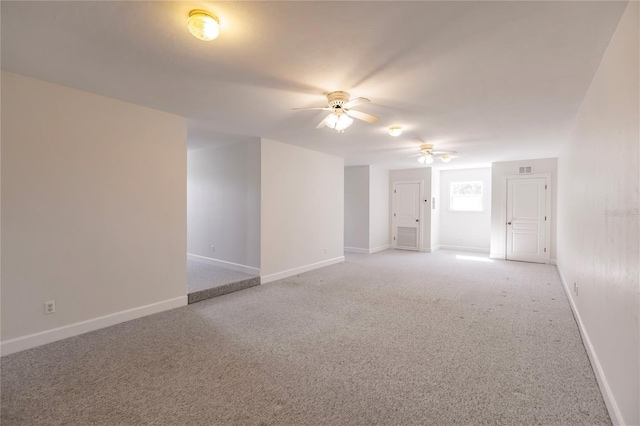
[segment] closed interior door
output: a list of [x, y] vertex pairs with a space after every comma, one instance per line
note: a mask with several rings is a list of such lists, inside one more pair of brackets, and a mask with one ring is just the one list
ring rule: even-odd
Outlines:
[[507, 193], [506, 256], [507, 260], [513, 260], [543, 263], [548, 259], [546, 227], [546, 198], [547, 178], [542, 177], [536, 178], [508, 179], [507, 184]]
[[398, 249], [415, 250], [419, 250], [420, 220], [420, 183], [417, 182], [413, 183], [395, 183], [393, 188], [394, 224], [393, 246]]

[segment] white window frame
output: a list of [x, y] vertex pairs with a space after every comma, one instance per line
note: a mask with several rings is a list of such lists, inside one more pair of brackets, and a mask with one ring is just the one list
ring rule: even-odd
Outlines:
[[[459, 213], [479, 213], [485, 211], [484, 194], [484, 181], [480, 180], [471, 180], [467, 181], [453, 181], [449, 183], [449, 211]], [[480, 210], [461, 210], [452, 208], [453, 203], [452, 202], [453, 197], [479, 197], [481, 206]], [[453, 191], [452, 188], [454, 184], [480, 184], [481, 188], [481, 193], [477, 195], [453, 195]]]

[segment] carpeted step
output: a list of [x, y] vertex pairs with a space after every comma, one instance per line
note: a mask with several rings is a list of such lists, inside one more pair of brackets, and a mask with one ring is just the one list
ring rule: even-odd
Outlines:
[[216, 287], [194, 292], [188, 294], [188, 304], [190, 304], [209, 299], [215, 297], [241, 290], [255, 286], [260, 285], [260, 277], [257, 276]]

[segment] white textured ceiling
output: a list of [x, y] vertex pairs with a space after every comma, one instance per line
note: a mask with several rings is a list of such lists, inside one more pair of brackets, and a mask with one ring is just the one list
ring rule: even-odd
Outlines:
[[[557, 2], [545, 1], [523, 2], [326, 2], [308, 1], [286, 2], [121, 2], [79, 1], [1, 2], [1, 62], [3, 69], [188, 117], [189, 121], [189, 145], [194, 148], [265, 137], [344, 157], [347, 164], [375, 164], [392, 169], [419, 166], [413, 157], [421, 140], [435, 144], [436, 149], [459, 151], [449, 168], [481, 166], [490, 162], [556, 156], [575, 116], [627, 2]], [[375, 126], [357, 120], [343, 135], [327, 128], [315, 130], [325, 111], [290, 111], [294, 107], [323, 106], [329, 91], [342, 90], [373, 100], [359, 109], [382, 117]], [[185, 26], [189, 10], [202, 7], [220, 16], [222, 31], [218, 40], [206, 43], [192, 37]], [[385, 132], [392, 125], [403, 125], [405, 134], [395, 139]]]

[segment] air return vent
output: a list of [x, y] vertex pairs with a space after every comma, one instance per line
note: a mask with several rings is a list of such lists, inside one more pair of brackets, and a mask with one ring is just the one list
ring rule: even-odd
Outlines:
[[532, 174], [532, 166], [520, 166], [519, 169], [518, 174]]
[[397, 244], [399, 247], [410, 248], [418, 248], [417, 233], [417, 228], [409, 227], [398, 227], [398, 240]]

